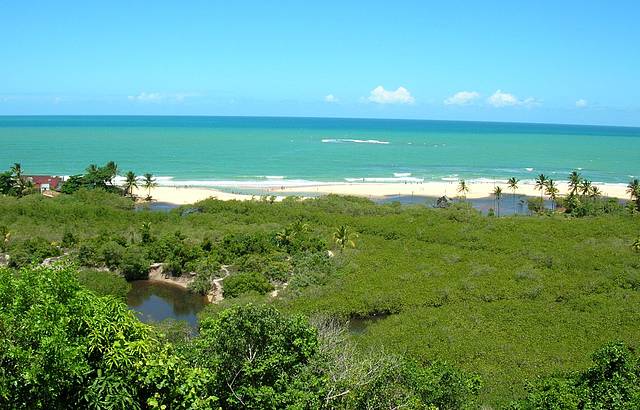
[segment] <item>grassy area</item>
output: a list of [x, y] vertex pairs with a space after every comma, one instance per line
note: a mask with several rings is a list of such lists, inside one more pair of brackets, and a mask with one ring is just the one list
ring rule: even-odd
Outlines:
[[302, 202], [289, 200], [282, 203], [205, 201], [193, 207], [198, 210], [184, 215], [182, 208], [168, 213], [131, 210], [128, 200], [101, 193], [82, 193], [50, 200], [39, 197], [0, 198], [0, 224], [9, 228], [12, 244], [40, 235], [50, 241], [62, 241], [66, 229], [81, 240], [101, 234], [118, 234], [133, 242], [139, 241], [141, 224], [151, 222], [151, 233], [157, 237], [179, 231], [193, 244], [208, 238], [218, 245], [227, 233], [271, 236], [301, 217], [309, 226], [309, 234], [331, 244], [334, 231], [341, 224], [358, 233], [355, 249], [336, 250], [331, 267], [324, 267], [307, 281], [299, 280], [272, 301], [279, 309], [311, 315], [321, 313], [347, 318], [389, 315], [373, 322], [363, 332], [352, 336], [361, 349], [384, 349], [414, 357], [425, 362], [439, 359], [482, 376], [481, 404], [502, 406], [524, 395], [525, 381], [546, 375], [589, 367], [589, 354], [610, 340], [621, 340], [634, 349], [640, 348], [640, 255], [630, 247], [640, 233], [640, 217], [622, 214], [570, 219], [564, 215], [502, 218], [484, 217], [469, 208], [439, 209], [377, 205], [361, 199], [332, 197]]

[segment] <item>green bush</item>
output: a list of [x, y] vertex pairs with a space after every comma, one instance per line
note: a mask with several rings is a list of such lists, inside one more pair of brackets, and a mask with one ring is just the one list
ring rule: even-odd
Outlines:
[[115, 273], [95, 270], [80, 270], [78, 273], [78, 280], [81, 285], [101, 296], [111, 295], [116, 297], [121, 300], [125, 300], [128, 293], [131, 289], [131, 285], [121, 276]]
[[187, 263], [185, 267], [189, 272], [195, 272], [199, 274], [203, 273], [208, 275], [212, 277], [217, 277], [220, 275], [220, 271], [221, 265], [217, 257], [213, 255], [208, 255]]
[[236, 259], [234, 266], [241, 272], [257, 272], [262, 274], [269, 279], [284, 282], [288, 279], [291, 269], [291, 265], [287, 260], [287, 254], [282, 254], [275, 253], [266, 255], [252, 254], [244, 255]]
[[163, 272], [171, 275], [175, 277], [182, 275], [183, 271], [183, 266], [182, 262], [179, 257], [174, 256], [170, 256], [169, 258], [164, 261], [163, 268]]
[[223, 293], [225, 297], [236, 297], [248, 292], [254, 291], [260, 294], [264, 294], [274, 289], [273, 287], [269, 282], [264, 275], [254, 272], [242, 272], [230, 276], [225, 279], [223, 283]]
[[237, 258], [249, 254], [263, 254], [268, 253], [275, 249], [272, 239], [267, 234], [259, 233], [252, 234], [244, 233], [238, 233], [234, 234], [228, 234], [224, 236], [220, 242], [219, 247], [221, 251], [222, 263], [230, 264]]
[[105, 243], [100, 247], [99, 251], [99, 259], [103, 265], [112, 270], [116, 270], [121, 262], [126, 248], [115, 241], [111, 240], [111, 241]]
[[213, 277], [210, 272], [202, 271], [204, 272], [197, 272], [196, 276], [192, 282], [188, 286], [188, 290], [192, 292], [197, 294], [204, 295], [208, 294], [212, 287], [212, 283]]
[[92, 267], [96, 267], [100, 265], [100, 259], [98, 255], [98, 251], [94, 243], [90, 242], [82, 242], [78, 248], [77, 257], [78, 262], [81, 266]]
[[328, 256], [326, 252], [317, 252], [315, 253], [308, 253], [296, 255], [292, 260], [293, 268], [293, 272], [289, 284], [291, 288], [304, 288], [311, 285], [324, 285], [330, 277], [335, 273], [336, 269], [335, 261]]
[[23, 267], [33, 263], [41, 263], [45, 259], [51, 257], [59, 256], [61, 253], [60, 249], [42, 237], [37, 237], [16, 243], [10, 248], [9, 253], [10, 257], [9, 266], [16, 268]]
[[136, 247], [130, 247], [125, 250], [122, 256], [119, 266], [120, 271], [128, 281], [135, 280], [146, 279], [148, 278], [150, 262], [145, 258], [143, 249]]
[[78, 241], [77, 237], [69, 230], [65, 229], [64, 233], [62, 238], [61, 245], [66, 248], [70, 248], [76, 245]]
[[271, 307], [250, 305], [235, 307], [224, 311], [215, 317], [203, 319], [200, 329], [200, 336], [196, 341], [191, 356], [192, 364], [209, 369], [217, 375], [215, 391], [219, 392], [221, 406], [226, 409], [274, 409], [291, 408], [302, 409], [321, 408], [320, 400], [324, 382], [320, 368], [314, 365], [314, 359], [319, 353], [316, 331], [300, 316], [288, 317]]
[[2, 340], [0, 347], [0, 407], [13, 409], [116, 408], [138, 409], [142, 408], [203, 409], [217, 407], [211, 372], [205, 368], [189, 365], [172, 351], [170, 346], [160, 345], [152, 336], [149, 328], [138, 320], [125, 304], [113, 297], [100, 297], [83, 289], [78, 282], [74, 271], [67, 269], [23, 269], [18, 276], [5, 269], [0, 269], [0, 333]]
[[630, 351], [623, 342], [614, 342], [606, 345], [592, 355], [594, 365], [585, 371], [562, 376], [545, 377], [527, 386], [528, 393], [526, 399], [513, 407], [524, 409], [536, 409], [540, 408], [559, 409], [623, 409], [640, 408], [640, 362], [637, 356]]

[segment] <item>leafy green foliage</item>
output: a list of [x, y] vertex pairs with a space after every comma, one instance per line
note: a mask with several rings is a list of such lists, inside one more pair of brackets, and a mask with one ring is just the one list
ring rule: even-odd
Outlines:
[[197, 352], [192, 359], [196, 365], [210, 369], [217, 374], [215, 391], [219, 392], [222, 406], [228, 409], [304, 408], [320, 408], [319, 393], [323, 386], [323, 379], [318, 369], [311, 365], [318, 351], [317, 335], [314, 329], [301, 317], [287, 318], [271, 307], [247, 305], [226, 310], [214, 318], [205, 318], [201, 324], [201, 334], [194, 344]]
[[[432, 209], [421, 206], [376, 205], [364, 199], [332, 196], [303, 201], [293, 200], [272, 203], [253, 201], [240, 202], [208, 200], [196, 205], [199, 213], [131, 211], [132, 201], [97, 190], [87, 190], [45, 201], [40, 196], [0, 197], [0, 223], [12, 233], [9, 247], [39, 235], [49, 241], [59, 241], [65, 229], [72, 231], [79, 241], [70, 251], [101, 267], [98, 252], [102, 244], [112, 240], [126, 248], [142, 249], [150, 262], [164, 262], [167, 255], [181, 255], [182, 270], [197, 272], [199, 261], [208, 258], [230, 265], [233, 272], [243, 261], [282, 262], [290, 265], [286, 287], [274, 298], [249, 292], [206, 309], [212, 315], [217, 309], [247, 302], [269, 302], [283, 312], [313, 315], [319, 311], [339, 318], [387, 317], [368, 321], [363, 331], [350, 336], [359, 352], [387, 349], [387, 354], [409, 356], [422, 365], [445, 361], [461, 371], [476, 372], [484, 380], [476, 404], [499, 409], [526, 395], [524, 380], [576, 371], [590, 366], [586, 352], [593, 351], [610, 340], [621, 339], [631, 348], [637, 349], [640, 332], [636, 325], [640, 312], [640, 262], [631, 245], [640, 231], [638, 213], [614, 212], [579, 218], [558, 214], [543, 217], [486, 218], [464, 204], [454, 204], [448, 209]], [[300, 219], [309, 226], [305, 234], [330, 244], [336, 226], [345, 225], [358, 234], [357, 251], [346, 250], [328, 258], [325, 246], [320, 252], [300, 252], [278, 244], [276, 234]], [[152, 241], [142, 243], [139, 227], [145, 222], [152, 222]], [[169, 242], [165, 254], [155, 251], [165, 239]], [[178, 239], [169, 238], [178, 230], [182, 233]]]
[[10, 258], [9, 262], [9, 266], [17, 268], [23, 267], [33, 263], [40, 263], [45, 259], [50, 257], [59, 256], [61, 253], [59, 248], [42, 237], [34, 237], [36, 238], [29, 239], [13, 244], [9, 251]]
[[236, 297], [249, 292], [255, 292], [259, 294], [264, 294], [272, 290], [273, 290], [273, 285], [271, 285], [264, 275], [256, 272], [242, 272], [240, 273], [234, 274], [226, 278], [224, 282], [223, 292], [225, 297]]
[[83, 189], [96, 189], [96, 188], [115, 193], [121, 193], [121, 190], [113, 184], [113, 180], [116, 176], [117, 172], [117, 166], [114, 162], [109, 162], [101, 167], [93, 164], [88, 167], [84, 175], [75, 175], [70, 177], [64, 182], [60, 188], [60, 192], [67, 194], [71, 194]]
[[130, 291], [131, 285], [121, 276], [111, 272], [85, 269], [78, 271], [78, 280], [80, 284], [100, 296], [105, 296], [110, 295], [124, 301], [128, 292]]
[[0, 360], [0, 407], [20, 409], [81, 408], [211, 408], [217, 400], [211, 388], [214, 377], [208, 370], [189, 366], [178, 356], [172, 353], [170, 345], [161, 346], [153, 339], [149, 328], [137, 320], [125, 304], [112, 297], [99, 297], [81, 287], [73, 271], [63, 268], [22, 269], [17, 275], [6, 269], [0, 269]]
[[144, 250], [136, 247], [129, 247], [124, 252], [118, 266], [120, 271], [127, 280], [132, 280], [147, 279], [148, 277], [150, 263], [145, 256]]
[[527, 398], [515, 406], [526, 409], [548, 408], [577, 409], [589, 408], [618, 409], [638, 408], [640, 404], [640, 364], [637, 356], [630, 352], [624, 343], [616, 342], [607, 344], [592, 355], [594, 365], [585, 371], [571, 374], [566, 377], [556, 376], [542, 379], [529, 385]]

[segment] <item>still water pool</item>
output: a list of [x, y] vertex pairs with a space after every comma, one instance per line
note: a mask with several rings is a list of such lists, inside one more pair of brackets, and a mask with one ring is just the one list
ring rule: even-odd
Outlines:
[[201, 311], [207, 303], [206, 297], [193, 294], [181, 287], [161, 282], [145, 280], [131, 282], [132, 287], [131, 291], [127, 294], [127, 303], [130, 308], [135, 311], [140, 320], [147, 323], [158, 322], [167, 319], [183, 320], [188, 322], [191, 327], [197, 327], [197, 313]]

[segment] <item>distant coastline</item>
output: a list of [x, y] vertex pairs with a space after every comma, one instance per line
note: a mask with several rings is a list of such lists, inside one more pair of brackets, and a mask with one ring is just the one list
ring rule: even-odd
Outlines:
[[[445, 196], [452, 198], [459, 197], [457, 182], [392, 183], [354, 183], [333, 183], [281, 187], [275, 186], [257, 188], [252, 192], [243, 192], [241, 187], [228, 186], [224, 187], [200, 187], [183, 185], [165, 186], [159, 186], [151, 190], [151, 195], [155, 201], [177, 205], [186, 205], [210, 198], [215, 198], [221, 200], [252, 200], [264, 195], [274, 195], [278, 201], [287, 196], [313, 196], [330, 194], [349, 195], [375, 199], [379, 199], [390, 196], [410, 196], [430, 198]], [[471, 182], [465, 197], [469, 199], [492, 198], [495, 187], [501, 187], [503, 194], [503, 200], [508, 201], [513, 192], [505, 182]], [[602, 192], [602, 196], [621, 199], [629, 199], [626, 184], [613, 184], [593, 183]], [[515, 194], [519, 196], [540, 197], [540, 191], [536, 189], [535, 184], [521, 182]], [[566, 195], [569, 189], [567, 181], [558, 182], [559, 196]], [[133, 192], [142, 198], [146, 195], [146, 189], [141, 188]]]

